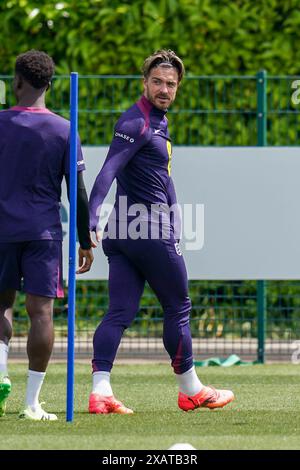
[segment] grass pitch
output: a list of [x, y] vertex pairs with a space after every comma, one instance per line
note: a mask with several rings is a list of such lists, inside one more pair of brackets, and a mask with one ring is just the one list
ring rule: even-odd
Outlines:
[[114, 450], [136, 449], [153, 450], [168, 449], [173, 443], [188, 442], [198, 450], [215, 449], [300, 449], [300, 382], [299, 365], [263, 365], [227, 368], [198, 368], [198, 373], [203, 383], [232, 389], [236, 397], [235, 401], [223, 409], [215, 410], [202, 409], [186, 413], [177, 408], [177, 388], [171, 368], [165, 364], [149, 365], [121, 365], [113, 367], [112, 382], [115, 395], [135, 411], [135, 415], [88, 415], [87, 406], [91, 385], [90, 365], [76, 364], [75, 412], [73, 424], [65, 422], [66, 395], [66, 364], [50, 364], [41, 395], [41, 400], [46, 401], [45, 410], [59, 414], [58, 422], [41, 422], [19, 421], [17, 417], [24, 401], [27, 364], [10, 364], [10, 374], [13, 390], [8, 400], [6, 416], [0, 419], [0, 449], [97, 449]]

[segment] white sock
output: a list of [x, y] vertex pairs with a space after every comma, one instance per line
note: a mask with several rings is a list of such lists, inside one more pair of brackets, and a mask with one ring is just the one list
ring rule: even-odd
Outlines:
[[0, 373], [7, 375], [8, 371], [7, 370], [7, 364], [8, 356], [9, 346], [7, 345], [2, 341], [0, 341]]
[[28, 371], [27, 388], [26, 392], [26, 396], [25, 407], [29, 406], [33, 408], [34, 410], [39, 404], [39, 395], [44, 379], [46, 372], [40, 372], [29, 370]]
[[176, 374], [175, 373], [179, 388], [179, 391], [187, 395], [192, 396], [193, 396], [200, 392], [203, 387], [203, 386], [196, 373], [196, 372], [194, 365], [191, 369], [182, 374]]
[[103, 396], [112, 396], [113, 394], [110, 382], [110, 372], [102, 371], [98, 371], [93, 373], [93, 393], [97, 393]]

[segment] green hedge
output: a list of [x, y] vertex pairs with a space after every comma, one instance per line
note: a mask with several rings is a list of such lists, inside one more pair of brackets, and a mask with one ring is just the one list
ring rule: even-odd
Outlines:
[[275, 75], [297, 74], [299, 70], [300, 50], [298, 46], [300, 34], [299, 0], [265, 0], [261, 3], [250, 0], [149, 0], [80, 0], [63, 0], [59, 3], [48, 0], [3, 0], [0, 4], [1, 29], [0, 34], [0, 73], [11, 74], [16, 54], [31, 48], [44, 49], [53, 56], [57, 65], [57, 74], [64, 74], [76, 69], [83, 74], [139, 74], [143, 59], [155, 49], [163, 47], [174, 49], [184, 59], [188, 73], [193, 75], [228, 74], [254, 74], [258, 70], [263, 68]]
[[[257, 319], [256, 281], [190, 281], [189, 289], [192, 302], [191, 327], [193, 335], [208, 338], [246, 338], [256, 337]], [[300, 281], [268, 281], [267, 286], [267, 337], [275, 339], [295, 339], [299, 336], [300, 304]], [[91, 334], [107, 310], [108, 306], [108, 290], [107, 281], [92, 281], [84, 282], [80, 281], [77, 285], [77, 332], [87, 332]], [[130, 336], [156, 336], [161, 334], [163, 325], [163, 314], [156, 298], [147, 285], [141, 301], [140, 308], [137, 318], [126, 334]], [[64, 335], [66, 334], [67, 307], [67, 296], [65, 299], [57, 300], [55, 306], [55, 320], [57, 327], [57, 331]], [[24, 295], [19, 295], [15, 310], [15, 317], [19, 329], [17, 332], [25, 332], [25, 327], [28, 323], [24, 307]]]
[[[170, 112], [170, 129], [175, 144], [182, 145], [256, 145], [256, 85], [253, 79], [212, 78], [192, 79], [201, 75], [224, 75], [253, 76], [263, 68], [272, 76], [298, 75], [299, 71], [300, 51], [298, 46], [300, 34], [299, 0], [265, 0], [261, 3], [250, 0], [140, 0], [131, 1], [113, 0], [69, 0], [58, 2], [43, 0], [37, 3], [32, 0], [5, 0], [0, 3], [0, 75], [13, 73], [15, 57], [21, 52], [33, 48], [45, 50], [54, 57], [57, 75], [68, 74], [72, 70], [76, 70], [81, 74], [139, 74], [144, 58], [159, 47], [173, 48], [184, 60], [189, 79], [183, 82], [176, 104]], [[80, 127], [83, 143], [90, 145], [108, 144], [114, 123], [119, 114], [136, 100], [141, 92], [141, 82], [136, 79], [113, 79], [81, 78], [80, 83]], [[271, 112], [268, 123], [268, 143], [274, 145], [297, 145], [299, 141], [299, 120], [298, 109], [290, 104], [292, 79], [271, 79], [268, 86], [268, 106]], [[49, 106], [67, 116], [69, 107], [68, 78], [55, 81], [49, 102]], [[12, 98], [8, 95], [8, 102], [13, 103]]]

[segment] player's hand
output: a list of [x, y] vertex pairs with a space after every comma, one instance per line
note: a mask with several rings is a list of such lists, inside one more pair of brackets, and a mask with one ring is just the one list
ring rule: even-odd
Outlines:
[[91, 234], [91, 239], [92, 247], [97, 247], [97, 244], [102, 241], [103, 235], [103, 231], [98, 229], [97, 229], [95, 233], [96, 242], [92, 237], [92, 235]]
[[76, 272], [76, 274], [82, 274], [89, 271], [92, 265], [94, 258], [92, 248], [85, 250], [80, 247], [79, 248], [78, 252], [79, 260], [79, 268]]
[[97, 242], [101, 242], [103, 237], [103, 231], [101, 230], [97, 230], [96, 235]]
[[93, 232], [90, 232], [90, 236], [91, 246], [92, 248], [96, 248], [97, 247], [97, 243], [93, 240]]

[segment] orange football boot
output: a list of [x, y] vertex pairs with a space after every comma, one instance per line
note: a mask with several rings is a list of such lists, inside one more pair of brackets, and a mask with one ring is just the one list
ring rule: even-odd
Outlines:
[[204, 407], [212, 409], [217, 408], [221, 408], [229, 403], [234, 400], [234, 395], [232, 391], [228, 390], [218, 390], [210, 386], [204, 386], [199, 393], [193, 396], [189, 396], [179, 391], [178, 400], [178, 407], [185, 411], [193, 410], [197, 408]]
[[133, 410], [128, 408], [120, 401], [116, 400], [114, 396], [110, 396], [106, 397], [96, 393], [91, 393], [89, 399], [89, 413], [96, 414], [107, 414], [111, 413], [122, 414], [133, 414]]

